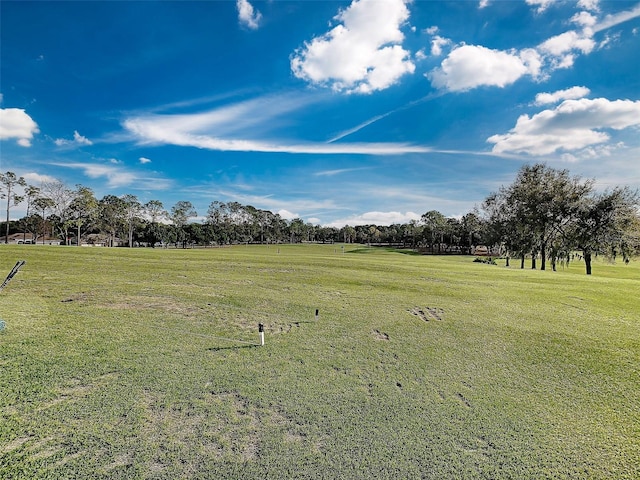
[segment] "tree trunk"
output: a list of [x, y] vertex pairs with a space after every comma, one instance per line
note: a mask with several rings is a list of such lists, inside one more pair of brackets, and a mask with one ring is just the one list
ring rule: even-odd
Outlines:
[[532, 260], [532, 264], [531, 268], [534, 269], [536, 269], [536, 262], [537, 252], [532, 252], [531, 256]]
[[543, 243], [541, 243], [541, 265], [540, 269], [541, 271], [545, 271], [546, 269], [546, 245], [543, 241]]
[[510, 259], [508, 254], [506, 257], [506, 262], [505, 266], [508, 267], [511, 265], [509, 263]]
[[525, 255], [523, 252], [521, 255], [521, 264], [520, 268], [523, 269], [525, 268]]
[[585, 263], [586, 271], [586, 275], [591, 275], [592, 271], [592, 267], [591, 263], [592, 259], [591, 252], [589, 251], [583, 251]]
[[6, 229], [5, 244], [8, 244], [9, 228], [9, 222], [10, 216], [9, 218], [10, 206], [10, 202], [11, 190], [9, 186], [7, 193], [7, 198], [6, 219]]

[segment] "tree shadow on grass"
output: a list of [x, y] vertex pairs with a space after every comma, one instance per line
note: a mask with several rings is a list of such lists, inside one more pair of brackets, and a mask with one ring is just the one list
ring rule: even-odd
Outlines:
[[363, 248], [359, 248], [347, 251], [346, 253], [353, 254], [351, 253], [360, 254], [369, 254], [382, 251], [392, 253], [397, 253], [407, 255], [421, 255], [421, 253], [413, 249], [404, 249], [389, 247], [365, 247]]

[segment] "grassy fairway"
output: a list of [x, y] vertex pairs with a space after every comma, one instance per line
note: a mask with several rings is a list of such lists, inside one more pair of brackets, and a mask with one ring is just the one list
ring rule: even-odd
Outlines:
[[[595, 265], [593, 277], [584, 276], [582, 263], [554, 273], [472, 263], [471, 257], [426, 257], [353, 247], [303, 245], [192, 250], [111, 249], [0, 246], [0, 275], [4, 277], [19, 258], [28, 263], [0, 295], [0, 317], [8, 324], [0, 336], [0, 479], [97, 478], [363, 478], [640, 478], [640, 265]], [[265, 324], [265, 347], [232, 341], [258, 342], [257, 322]]]

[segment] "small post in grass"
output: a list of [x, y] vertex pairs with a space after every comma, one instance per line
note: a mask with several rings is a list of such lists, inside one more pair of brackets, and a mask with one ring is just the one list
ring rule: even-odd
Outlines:
[[258, 325], [259, 330], [260, 342], [260, 346], [264, 346], [264, 325], [260, 323]]
[[319, 309], [316, 309], [315, 312], [315, 320], [318, 321], [319, 317]]

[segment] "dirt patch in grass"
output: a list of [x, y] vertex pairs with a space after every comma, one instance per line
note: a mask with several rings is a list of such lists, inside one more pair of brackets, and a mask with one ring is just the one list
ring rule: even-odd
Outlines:
[[472, 408], [472, 404], [470, 402], [463, 394], [457, 392], [456, 397], [460, 403], [462, 403], [465, 407], [470, 408]]
[[411, 314], [425, 321], [436, 320], [440, 321], [444, 319], [444, 310], [440, 308], [434, 307], [414, 307], [408, 310]]
[[60, 453], [61, 449], [57, 438], [53, 437], [48, 437], [40, 439], [32, 436], [25, 436], [16, 438], [2, 447], [0, 450], [1, 453], [9, 454], [15, 451], [22, 450], [27, 455], [29, 459], [34, 460], [47, 459]]
[[127, 453], [122, 453], [114, 457], [112, 462], [104, 467], [103, 468], [104, 472], [107, 473], [119, 468], [125, 467], [131, 465], [133, 465], [134, 461], [133, 457]]
[[265, 325], [266, 332], [277, 334], [278, 333], [291, 333], [292, 329], [300, 327], [300, 322], [293, 322], [291, 323], [273, 323]]
[[314, 452], [320, 451], [322, 443], [309, 437], [303, 425], [298, 424], [277, 408], [257, 407], [246, 398], [234, 392], [218, 392], [212, 391], [199, 398], [171, 405], [167, 404], [158, 396], [149, 392], [145, 393], [140, 401], [146, 420], [142, 434], [149, 444], [156, 444], [162, 446], [148, 459], [147, 468], [151, 472], [158, 472], [175, 467], [176, 462], [183, 462], [187, 470], [189, 462], [197, 470], [198, 466], [213, 461], [251, 462], [259, 460], [268, 438], [273, 438], [274, 432], [280, 432], [282, 442]]
[[389, 339], [389, 335], [386, 333], [378, 331], [380, 330], [375, 329], [374, 331], [373, 329], [373, 335], [375, 339], [379, 340], [388, 341]]
[[119, 310], [154, 311], [160, 311], [166, 313], [190, 316], [205, 310], [208, 305], [187, 304], [172, 297], [156, 296], [126, 296], [118, 299], [105, 305], [105, 307], [112, 309]]
[[76, 294], [75, 294], [65, 298], [61, 300], [61, 303], [82, 302], [86, 302], [93, 298], [93, 294], [85, 292], [81, 292]]
[[256, 410], [251, 408], [246, 400], [234, 393], [211, 393], [205, 398], [188, 404], [164, 405], [149, 392], [141, 399], [146, 413], [147, 423], [144, 429], [145, 435], [151, 442], [165, 445], [152, 457], [149, 467], [153, 472], [175, 464], [173, 455], [199, 456], [240, 461], [251, 461], [259, 456], [260, 443], [258, 434], [259, 420]]
[[8, 453], [14, 451], [18, 449], [23, 445], [30, 440], [31, 440], [31, 437], [19, 437], [15, 439], [4, 445], [0, 451], [4, 453]]
[[56, 388], [56, 397], [42, 405], [38, 410], [44, 410], [65, 402], [73, 402], [85, 398], [97, 389], [105, 386], [118, 378], [119, 374], [116, 372], [111, 372], [100, 376], [87, 383], [86, 381], [76, 378], [70, 380], [67, 385]]

